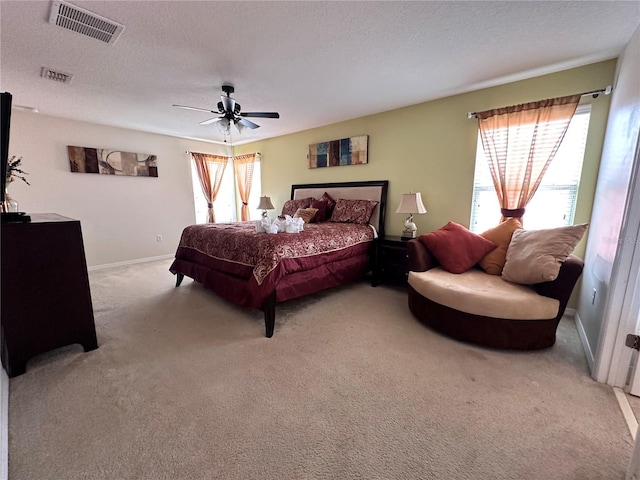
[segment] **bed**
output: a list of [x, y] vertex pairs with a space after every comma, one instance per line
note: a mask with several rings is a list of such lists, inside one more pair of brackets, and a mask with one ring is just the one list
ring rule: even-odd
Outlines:
[[256, 232], [255, 221], [218, 224], [202, 224], [189, 226], [184, 229], [170, 271], [176, 275], [176, 287], [180, 286], [184, 276], [191, 278], [224, 299], [241, 307], [262, 309], [264, 313], [266, 337], [272, 337], [274, 332], [276, 304], [360, 279], [371, 269], [375, 238], [384, 236], [384, 225], [388, 180], [291, 185], [291, 200], [301, 200], [307, 198], [319, 199], [326, 193], [334, 199], [355, 200], [371, 200], [377, 202], [368, 224], [326, 222], [305, 224], [303, 232], [270, 234]]

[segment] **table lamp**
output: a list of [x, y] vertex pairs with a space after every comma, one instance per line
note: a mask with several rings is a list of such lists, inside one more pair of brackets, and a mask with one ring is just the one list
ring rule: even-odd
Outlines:
[[262, 209], [262, 217], [265, 218], [267, 217], [267, 210], [275, 209], [270, 199], [270, 197], [266, 196], [261, 196], [259, 202], [258, 209]]
[[417, 234], [417, 228], [413, 220], [413, 214], [416, 213], [423, 214], [427, 212], [423, 204], [421, 197], [421, 193], [414, 193], [412, 192], [408, 194], [403, 194], [399, 205], [395, 213], [407, 213], [410, 215], [403, 221], [404, 228], [402, 232], [401, 239], [406, 240], [416, 238]]

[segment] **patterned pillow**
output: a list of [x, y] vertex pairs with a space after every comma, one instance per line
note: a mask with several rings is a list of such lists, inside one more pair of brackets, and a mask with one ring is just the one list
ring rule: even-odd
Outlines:
[[310, 207], [318, 210], [312, 222], [313, 223], [318, 223], [326, 221], [328, 217], [328, 202], [323, 200], [317, 200], [313, 199]]
[[333, 211], [336, 205], [336, 201], [326, 192], [325, 191], [319, 200], [327, 202], [328, 206], [326, 216], [327, 219], [330, 219]]
[[283, 206], [281, 216], [289, 215], [289, 216], [293, 217], [299, 208], [308, 208], [313, 200], [312, 197], [302, 199], [294, 200], [287, 200]]
[[313, 219], [318, 211], [316, 208], [299, 208], [293, 216], [295, 218], [302, 218], [304, 221], [304, 223], [310, 223]]
[[378, 202], [373, 200], [359, 200], [337, 199], [336, 204], [329, 221], [341, 223], [347, 223], [368, 224], [373, 212]]

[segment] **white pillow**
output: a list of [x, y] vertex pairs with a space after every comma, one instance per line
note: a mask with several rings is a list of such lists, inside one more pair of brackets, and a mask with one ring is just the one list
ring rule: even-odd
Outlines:
[[507, 250], [506, 261], [502, 274], [503, 279], [514, 283], [525, 284], [533, 284], [556, 280], [561, 265], [572, 252], [583, 236], [587, 228], [588, 224], [581, 224], [572, 226], [541, 230], [515, 230]]

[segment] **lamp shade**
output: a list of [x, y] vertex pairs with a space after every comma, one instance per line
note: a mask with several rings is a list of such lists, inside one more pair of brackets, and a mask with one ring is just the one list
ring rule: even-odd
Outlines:
[[411, 193], [402, 195], [400, 203], [395, 213], [404, 213], [411, 214], [416, 213], [423, 214], [427, 212], [427, 211], [422, 202], [421, 193], [417, 192], [418, 193]]
[[274, 207], [271, 202], [270, 197], [266, 196], [261, 196], [259, 202], [258, 209], [267, 210], [274, 209]]

